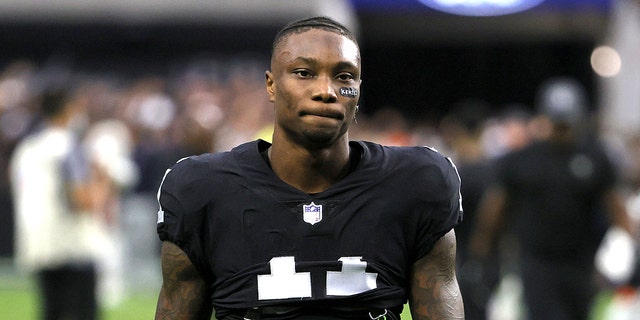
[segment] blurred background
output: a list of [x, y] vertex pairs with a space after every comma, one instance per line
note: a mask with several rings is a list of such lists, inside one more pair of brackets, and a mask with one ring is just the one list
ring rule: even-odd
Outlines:
[[[362, 106], [350, 138], [396, 145], [430, 145], [455, 158], [456, 150], [441, 124], [456, 107], [468, 102], [483, 106], [484, 113], [480, 119], [482, 155], [488, 159], [499, 156], [536, 137], [542, 129], [534, 125], [536, 91], [542, 82], [556, 76], [572, 77], [586, 87], [593, 128], [605, 142], [620, 173], [622, 187], [630, 204], [638, 195], [640, 175], [640, 0], [473, 0], [286, 0], [252, 1], [248, 0], [184, 1], [152, 0], [72, 1], [0, 0], [0, 310], [17, 310], [6, 319], [35, 319], [37, 301], [29, 277], [14, 268], [14, 215], [7, 171], [8, 161], [16, 144], [33, 129], [39, 118], [35, 102], [45, 86], [57, 83], [74, 84], [87, 106], [86, 145], [104, 162], [130, 163], [124, 167], [111, 168], [120, 183], [103, 214], [107, 242], [102, 273], [101, 300], [109, 318], [148, 319], [152, 315], [160, 279], [158, 256], [160, 243], [155, 233], [156, 191], [165, 169], [185, 155], [226, 150], [241, 142], [260, 137], [269, 140], [272, 108], [264, 91], [264, 71], [268, 69], [271, 42], [277, 30], [290, 20], [313, 15], [330, 15], [357, 33], [363, 58]], [[508, 119], [527, 119], [515, 124]]]

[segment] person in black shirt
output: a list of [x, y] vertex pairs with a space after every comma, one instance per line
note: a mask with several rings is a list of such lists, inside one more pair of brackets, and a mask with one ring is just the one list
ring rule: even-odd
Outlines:
[[465, 299], [464, 307], [466, 320], [485, 320], [487, 312], [486, 307], [491, 294], [499, 279], [499, 268], [497, 250], [483, 261], [477, 261], [469, 252], [470, 235], [474, 228], [476, 211], [485, 190], [492, 182], [491, 161], [485, 153], [482, 143], [482, 137], [485, 124], [490, 114], [490, 105], [480, 100], [472, 99], [462, 101], [454, 105], [449, 113], [442, 120], [440, 124], [441, 134], [451, 149], [452, 158], [455, 160], [462, 183], [461, 190], [463, 202], [465, 221], [454, 228], [457, 238], [457, 274], [460, 288]]
[[368, 142], [349, 141], [348, 130], [356, 115], [361, 83], [360, 53], [356, 40], [346, 28], [329, 18], [317, 17], [292, 22], [280, 31], [274, 41], [270, 71], [266, 71], [266, 88], [269, 99], [275, 105], [275, 126], [272, 143], [259, 140], [242, 144], [228, 152], [199, 155], [181, 160], [165, 173], [158, 195], [159, 206], [157, 230], [163, 243], [161, 255], [163, 279], [155, 319], [210, 319], [213, 309], [217, 319], [399, 319], [404, 304], [409, 301], [413, 319], [463, 319], [463, 304], [455, 274], [456, 244], [454, 228], [462, 218], [459, 177], [452, 162], [434, 150], [424, 147], [387, 147]]
[[632, 225], [616, 190], [616, 171], [604, 149], [592, 138], [582, 134], [581, 127], [586, 121], [586, 96], [581, 85], [573, 79], [559, 78], [550, 80], [540, 88], [538, 109], [551, 125], [549, 138], [531, 144], [523, 149], [507, 154], [496, 163], [497, 183], [489, 188], [483, 200], [471, 243], [473, 253], [481, 257], [486, 255], [497, 236], [508, 222], [520, 244], [520, 268], [525, 303], [529, 319], [587, 319], [590, 311], [592, 299], [596, 293], [593, 281], [594, 271], [594, 256], [602, 232], [598, 227], [603, 219], [598, 216], [606, 210], [610, 222], [625, 229], [633, 236], [636, 232]]

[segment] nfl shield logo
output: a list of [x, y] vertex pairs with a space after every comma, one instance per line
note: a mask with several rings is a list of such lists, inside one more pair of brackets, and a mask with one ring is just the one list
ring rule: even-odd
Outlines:
[[311, 204], [307, 205], [303, 205], [303, 220], [308, 223], [312, 225], [321, 221], [322, 219], [322, 205], [316, 205], [313, 201]]

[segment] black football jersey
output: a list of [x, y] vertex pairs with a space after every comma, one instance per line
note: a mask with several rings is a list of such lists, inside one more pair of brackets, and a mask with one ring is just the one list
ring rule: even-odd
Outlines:
[[170, 241], [178, 245], [210, 284], [212, 300], [218, 319], [224, 319], [237, 311], [258, 306], [288, 305], [305, 307], [322, 306], [329, 308], [380, 309], [401, 307], [407, 300], [411, 265], [429, 252], [435, 242], [454, 227], [462, 218], [459, 177], [452, 162], [434, 150], [424, 147], [388, 147], [368, 142], [350, 142], [351, 150], [360, 154], [359, 162], [348, 175], [325, 191], [311, 195], [290, 186], [275, 175], [261, 154], [270, 144], [259, 140], [241, 145], [228, 152], [208, 154], [182, 159], [166, 172], [158, 194], [159, 208], [157, 229], [161, 240]]

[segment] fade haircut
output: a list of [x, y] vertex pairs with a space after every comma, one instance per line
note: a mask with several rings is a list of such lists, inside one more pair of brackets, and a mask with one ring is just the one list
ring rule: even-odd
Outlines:
[[289, 35], [302, 33], [314, 29], [320, 29], [338, 34], [346, 37], [355, 43], [358, 48], [359, 46], [355, 37], [348, 28], [336, 21], [328, 17], [321, 16], [320, 16], [297, 20], [292, 22], [283, 27], [275, 36], [272, 46], [272, 57], [278, 48]]

